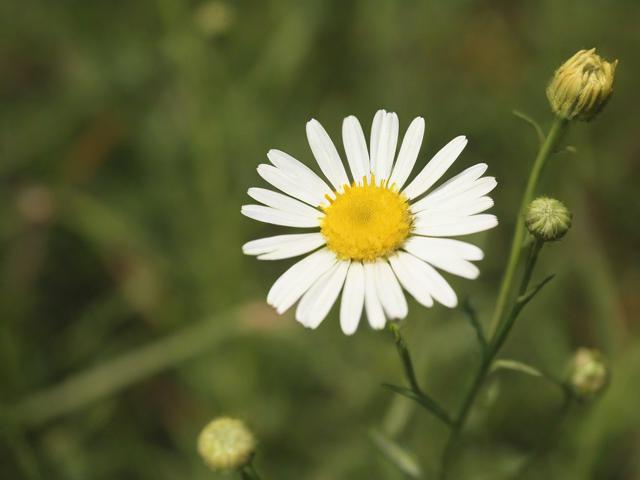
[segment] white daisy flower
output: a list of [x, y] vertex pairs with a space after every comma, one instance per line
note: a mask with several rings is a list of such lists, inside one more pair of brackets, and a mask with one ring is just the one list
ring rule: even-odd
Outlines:
[[397, 114], [379, 110], [373, 119], [369, 149], [360, 122], [353, 115], [344, 119], [342, 129], [344, 147], [353, 182], [349, 178], [334, 144], [319, 122], [313, 118], [306, 126], [308, 141], [317, 162], [328, 183], [301, 162], [280, 150], [270, 150], [267, 155], [272, 165], [260, 164], [257, 169], [260, 176], [282, 193], [262, 188], [250, 188], [247, 193], [262, 205], [244, 205], [241, 214], [262, 222], [290, 227], [316, 229], [310, 233], [280, 235], [251, 241], [242, 246], [244, 253], [265, 260], [283, 259], [308, 254], [278, 278], [268, 293], [267, 300], [281, 315], [297, 302], [296, 319], [307, 328], [316, 328], [327, 315], [341, 291], [340, 324], [344, 334], [356, 332], [364, 307], [370, 326], [381, 330], [389, 319], [403, 319], [409, 311], [402, 287], [424, 306], [431, 307], [435, 301], [453, 309], [457, 304], [457, 295], [437, 269], [472, 280], [479, 275], [479, 270], [471, 261], [481, 260], [484, 254], [478, 246], [448, 238], [480, 232], [495, 227], [498, 222], [494, 215], [481, 213], [493, 206], [493, 200], [486, 195], [498, 184], [493, 177], [481, 177], [487, 169], [487, 164], [475, 164], [432, 190], [433, 185], [445, 174], [467, 144], [465, 136], [455, 137], [435, 155], [415, 178], [405, 186], [416, 162], [423, 138], [425, 123], [422, 117], [415, 118], [407, 130], [396, 158], [399, 124]]

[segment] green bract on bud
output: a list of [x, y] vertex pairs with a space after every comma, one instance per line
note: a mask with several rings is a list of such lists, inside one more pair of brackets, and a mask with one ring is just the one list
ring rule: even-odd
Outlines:
[[227, 417], [220, 417], [207, 424], [198, 437], [198, 452], [209, 467], [214, 470], [236, 470], [248, 465], [255, 451], [255, 440], [253, 435], [247, 428], [242, 421]]
[[531, 202], [528, 207], [525, 214], [525, 223], [527, 228], [531, 234], [538, 239], [546, 242], [558, 240], [564, 236], [571, 226], [572, 215], [562, 202], [552, 198], [544, 197], [539, 197]]
[[586, 348], [580, 348], [575, 353], [570, 363], [568, 383], [575, 395], [579, 398], [584, 399], [588, 399], [598, 394], [606, 387], [608, 380], [608, 370], [602, 354], [598, 350]]
[[596, 54], [594, 48], [590, 50], [581, 50], [568, 60], [556, 71], [552, 80], [547, 89], [547, 96], [555, 114], [566, 119], [590, 120], [602, 109], [609, 99], [612, 93], [617, 60], [609, 63]]

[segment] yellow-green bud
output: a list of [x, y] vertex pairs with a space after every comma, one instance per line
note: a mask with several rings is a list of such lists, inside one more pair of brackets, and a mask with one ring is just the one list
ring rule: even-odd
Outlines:
[[568, 382], [575, 395], [582, 399], [588, 399], [598, 394], [606, 387], [608, 380], [608, 370], [602, 354], [598, 350], [586, 348], [581, 348], [576, 351], [571, 361], [569, 369], [569, 377]]
[[196, 8], [194, 18], [196, 24], [204, 35], [214, 37], [224, 34], [229, 31], [233, 24], [235, 19], [235, 12], [230, 2], [226, 2], [215, 0], [202, 3]]
[[249, 464], [254, 453], [256, 443], [253, 435], [242, 421], [227, 417], [220, 417], [207, 424], [198, 437], [198, 452], [209, 467], [214, 470], [237, 470]]
[[581, 50], [568, 60], [556, 71], [552, 80], [547, 88], [547, 96], [555, 114], [564, 119], [575, 119], [588, 121], [595, 117], [606, 104], [612, 93], [617, 60], [609, 63], [596, 54], [594, 48], [589, 50]]
[[525, 223], [528, 230], [531, 234], [538, 239], [546, 242], [560, 240], [571, 227], [572, 215], [562, 202], [552, 198], [544, 197], [539, 197], [531, 202], [528, 207], [525, 214]]

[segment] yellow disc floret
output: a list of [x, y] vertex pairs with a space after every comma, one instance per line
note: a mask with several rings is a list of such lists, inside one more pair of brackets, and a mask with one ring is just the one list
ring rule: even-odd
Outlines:
[[336, 199], [330, 199], [330, 205], [324, 208], [325, 215], [321, 224], [321, 232], [325, 238], [328, 246], [339, 258], [366, 261], [371, 261], [391, 254], [403, 244], [410, 232], [412, 220], [407, 199], [393, 188], [388, 188], [384, 182], [377, 186], [374, 177], [370, 182], [365, 181], [363, 185], [345, 186], [343, 193], [335, 193]]

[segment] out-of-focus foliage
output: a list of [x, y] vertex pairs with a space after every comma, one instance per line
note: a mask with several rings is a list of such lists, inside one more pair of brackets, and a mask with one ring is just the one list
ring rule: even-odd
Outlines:
[[[475, 239], [487, 251], [478, 282], [451, 279], [461, 295], [469, 295], [486, 323], [504, 263], [517, 204], [537, 144], [533, 130], [510, 113], [516, 107], [548, 124], [551, 118], [544, 90], [555, 68], [578, 49], [596, 46], [605, 59], [619, 59], [614, 97], [594, 123], [574, 125], [567, 140], [578, 152], [561, 152], [550, 161], [541, 192], [562, 200], [574, 213], [574, 226], [565, 239], [543, 251], [538, 277], [555, 271], [556, 278], [523, 314], [503, 354], [562, 377], [570, 353], [580, 345], [603, 349], [613, 372], [608, 392], [591, 404], [574, 408], [549, 442], [547, 433], [560, 407], [561, 393], [537, 378], [503, 370], [494, 373], [470, 421], [456, 479], [510, 479], [525, 461], [530, 465], [518, 478], [630, 480], [640, 478], [640, 341], [637, 318], [640, 311], [640, 238], [638, 85], [640, 81], [640, 5], [633, 0], [430, 1], [135, 1], [7, 0], [0, 7], [0, 279], [0, 397], [3, 415], [0, 477], [8, 479], [224, 479], [208, 471], [196, 454], [196, 435], [208, 420], [223, 413], [246, 419], [261, 442], [255, 464], [266, 479], [400, 479], [404, 476], [384, 459], [371, 440], [370, 429], [382, 430], [418, 458], [425, 478], [432, 478], [446, 433], [443, 425], [379, 387], [382, 381], [400, 382], [401, 368], [390, 337], [364, 328], [349, 339], [340, 333], [334, 312], [315, 333], [304, 329], [289, 315], [277, 319], [263, 303], [270, 284], [292, 261], [263, 262], [241, 256], [240, 245], [247, 240], [281, 231], [240, 217], [247, 187], [263, 183], [254, 171], [270, 147], [280, 148], [313, 165], [303, 126], [312, 115], [322, 121], [338, 145], [342, 117], [358, 114], [367, 130], [376, 108], [398, 111], [403, 130], [415, 115], [424, 115], [428, 127], [420, 164], [452, 137], [465, 133], [471, 141], [454, 170], [485, 160], [500, 183], [494, 195], [500, 227]], [[419, 376], [430, 393], [453, 410], [478, 360], [474, 334], [461, 312], [438, 307], [429, 310], [413, 305], [404, 333], [419, 362]], [[541, 441], [546, 445], [532, 461], [526, 459]]]

